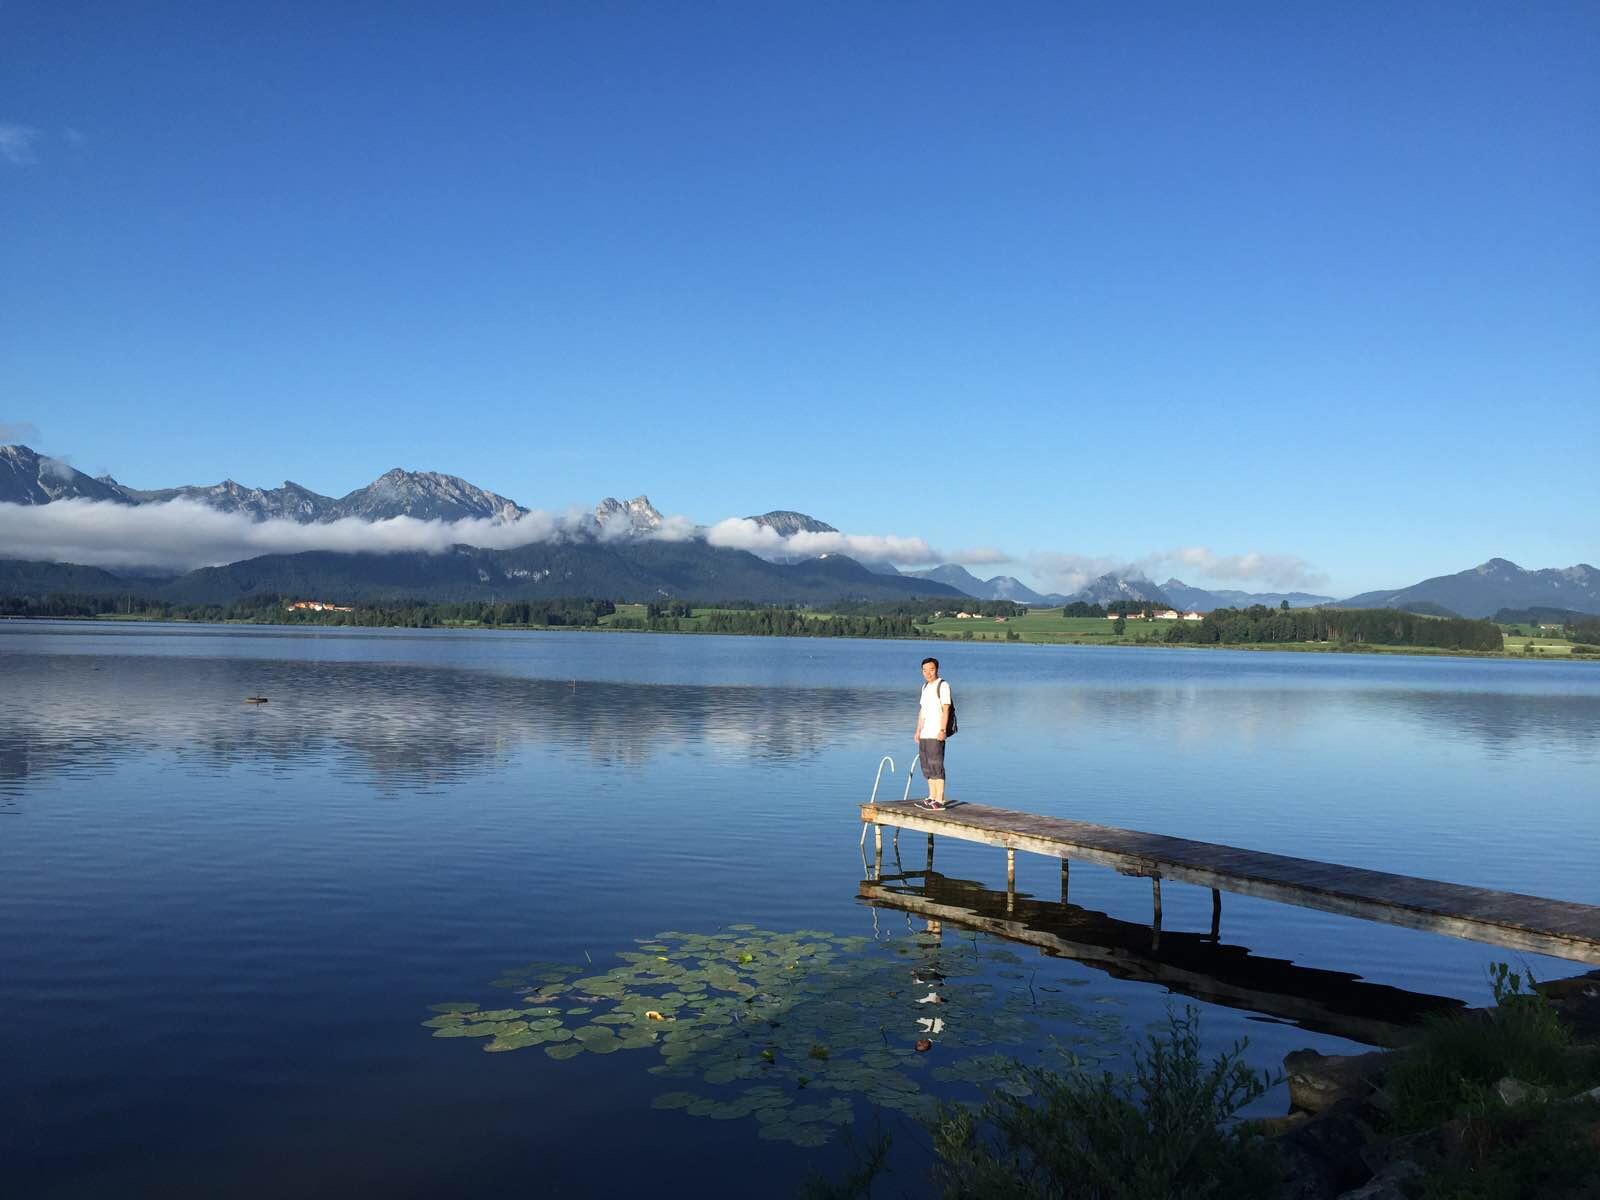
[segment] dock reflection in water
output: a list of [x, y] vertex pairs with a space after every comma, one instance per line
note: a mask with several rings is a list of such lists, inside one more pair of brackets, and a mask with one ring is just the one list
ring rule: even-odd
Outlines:
[[1462, 1009], [1461, 1000], [1366, 982], [1354, 974], [1299, 965], [1290, 961], [1253, 955], [1247, 947], [1225, 944], [1217, 934], [1176, 931], [1122, 920], [1063, 901], [1044, 901], [1019, 892], [1000, 891], [930, 870], [867, 878], [860, 882], [858, 897], [870, 905], [989, 934], [1037, 948], [1042, 954], [1072, 959], [1118, 978], [1158, 984], [1174, 993], [1283, 1020], [1307, 1029], [1375, 1046], [1393, 1047], [1407, 1040], [1424, 1017]]

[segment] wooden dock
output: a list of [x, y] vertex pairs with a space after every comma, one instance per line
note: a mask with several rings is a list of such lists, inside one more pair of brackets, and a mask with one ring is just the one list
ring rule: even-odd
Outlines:
[[876, 849], [881, 857], [883, 826], [929, 834], [928, 865], [931, 871], [934, 835], [999, 846], [1007, 850], [1007, 885], [1014, 889], [1014, 854], [1021, 850], [1061, 860], [1064, 894], [1069, 860], [1076, 859], [1111, 867], [1123, 874], [1151, 878], [1155, 927], [1161, 922], [1161, 880], [1169, 879], [1212, 889], [1214, 918], [1219, 911], [1221, 890], [1587, 963], [1600, 964], [1600, 907], [1413, 877], [967, 803], [939, 811], [925, 810], [907, 801], [862, 804], [861, 821], [876, 826]]

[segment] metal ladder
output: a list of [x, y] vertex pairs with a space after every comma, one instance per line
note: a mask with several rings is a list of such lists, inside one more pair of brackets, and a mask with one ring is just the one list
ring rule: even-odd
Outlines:
[[[880, 759], [869, 799], [869, 805], [875, 804], [885, 764], [892, 775], [896, 769], [892, 756], [886, 755]], [[908, 770], [902, 802], [908, 801], [912, 781], [918, 762], [914, 757]], [[860, 845], [863, 849], [868, 823], [862, 822]], [[897, 845], [898, 827], [895, 828], [894, 838]]]

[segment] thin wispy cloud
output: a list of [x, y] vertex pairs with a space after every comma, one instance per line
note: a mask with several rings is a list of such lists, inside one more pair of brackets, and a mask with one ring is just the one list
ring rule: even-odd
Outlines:
[[35, 147], [43, 132], [33, 127], [16, 123], [0, 122], [0, 159], [14, 166], [25, 166], [38, 162]]
[[1190, 585], [1227, 583], [1250, 584], [1278, 589], [1315, 589], [1326, 585], [1328, 577], [1297, 556], [1254, 551], [1238, 554], [1219, 554], [1205, 547], [1181, 547], [1129, 558], [1058, 553], [1041, 553], [1030, 556], [1025, 563], [1047, 590], [1071, 594], [1101, 576], [1142, 577], [1158, 583], [1166, 576], [1177, 576]]
[[68, 458], [57, 456], [49, 456], [41, 455], [39, 462], [39, 468], [40, 474], [61, 482], [70, 482], [77, 472]]
[[40, 429], [31, 422], [0, 422], [0, 444], [27, 443], [39, 440]]
[[1012, 562], [1012, 556], [994, 547], [980, 546], [966, 549], [958, 549], [950, 554], [947, 561], [967, 566], [996, 565]]
[[1109, 573], [1126, 574], [1134, 570], [1128, 559], [1052, 552], [1042, 552], [1031, 555], [1024, 561], [1044, 591], [1070, 595], [1101, 576]]
[[1253, 551], [1241, 554], [1218, 554], [1206, 547], [1182, 547], [1156, 556], [1152, 561], [1176, 570], [1183, 569], [1213, 581], [1261, 583], [1280, 588], [1313, 588], [1327, 585], [1327, 576], [1297, 556]]

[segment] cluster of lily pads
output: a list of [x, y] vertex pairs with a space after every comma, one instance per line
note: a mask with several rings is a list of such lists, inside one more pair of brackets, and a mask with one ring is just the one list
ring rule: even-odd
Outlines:
[[1075, 982], [1055, 971], [1042, 983], [1013, 952], [980, 935], [922, 933], [885, 942], [808, 930], [781, 933], [735, 924], [712, 934], [666, 931], [619, 955], [623, 964], [600, 975], [589, 968], [536, 961], [508, 971], [493, 984], [514, 994], [516, 1001], [486, 1010], [473, 1002], [438, 1003], [426, 1025], [440, 1038], [481, 1038], [488, 1053], [540, 1047], [553, 1059], [640, 1049], [656, 1052], [650, 1072], [667, 1079], [698, 1081], [700, 1090], [671, 1090], [655, 1097], [654, 1106], [716, 1119], [755, 1118], [761, 1137], [819, 1146], [853, 1117], [853, 1098], [922, 1118], [937, 1107], [930, 1075], [945, 1099], [976, 1100], [986, 1088], [1027, 1094], [1017, 1062], [1055, 1066], [1107, 1057], [1123, 1039], [1122, 1021], [1110, 1010], [1072, 1004], [1061, 992]]

